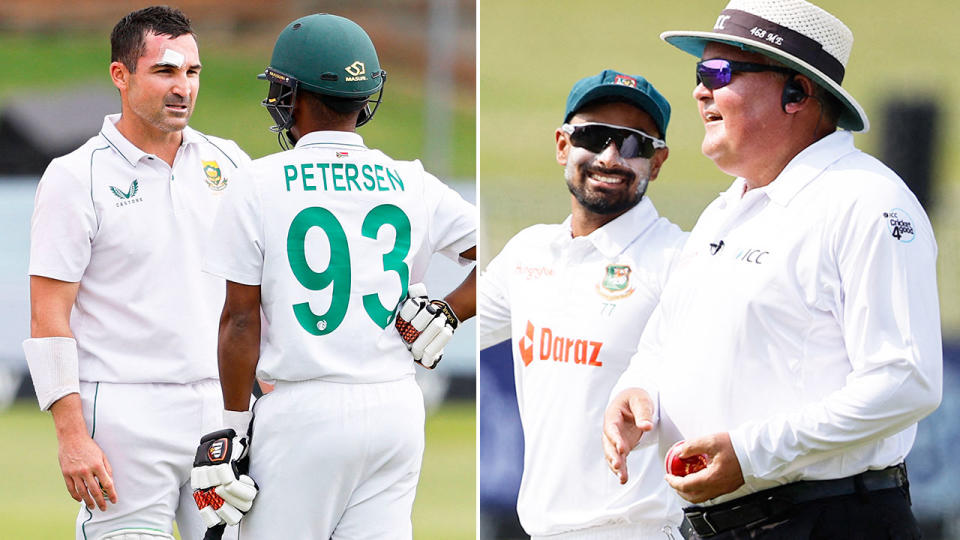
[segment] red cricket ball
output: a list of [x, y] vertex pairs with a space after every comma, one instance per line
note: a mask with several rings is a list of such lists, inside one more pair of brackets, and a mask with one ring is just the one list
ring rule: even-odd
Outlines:
[[701, 454], [686, 458], [680, 458], [678, 448], [684, 441], [679, 441], [670, 448], [666, 455], [665, 462], [665, 466], [667, 473], [676, 476], [685, 476], [699, 471], [707, 467], [707, 454]]

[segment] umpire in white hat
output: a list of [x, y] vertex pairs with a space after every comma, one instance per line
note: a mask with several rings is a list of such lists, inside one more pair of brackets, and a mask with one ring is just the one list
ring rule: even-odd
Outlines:
[[702, 213], [677, 262], [628, 369], [614, 388], [604, 421], [605, 454], [613, 472], [626, 482], [626, 456], [634, 447], [659, 440], [661, 447], [682, 439], [680, 457], [705, 456], [707, 468], [682, 477], [667, 474], [666, 481], [692, 505], [684, 510], [694, 538], [920, 538], [911, 507], [904, 459], [912, 447], [919, 421], [938, 407], [942, 390], [942, 351], [935, 266], [937, 249], [929, 219], [913, 194], [895, 173], [854, 146], [853, 132], [868, 130], [867, 114], [841, 85], [853, 42], [852, 32], [837, 18], [804, 0], [731, 0], [709, 31], [664, 32], [662, 39], [697, 58], [694, 96], [705, 130], [701, 151], [736, 180]]

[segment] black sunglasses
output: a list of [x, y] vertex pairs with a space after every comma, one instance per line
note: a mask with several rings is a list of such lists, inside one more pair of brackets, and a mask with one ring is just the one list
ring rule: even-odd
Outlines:
[[793, 70], [785, 67], [754, 63], [732, 61], [724, 59], [711, 59], [701, 61], [696, 64], [696, 75], [697, 83], [702, 84], [708, 89], [712, 90], [724, 87], [731, 82], [733, 74], [737, 72], [760, 72], [769, 71], [790, 74], [797, 73]]
[[627, 159], [639, 157], [650, 159], [658, 149], [667, 147], [665, 141], [651, 136], [641, 131], [621, 126], [592, 122], [580, 124], [563, 124], [560, 129], [568, 134], [573, 145], [597, 153], [602, 153], [612, 141], [617, 147], [620, 157]]

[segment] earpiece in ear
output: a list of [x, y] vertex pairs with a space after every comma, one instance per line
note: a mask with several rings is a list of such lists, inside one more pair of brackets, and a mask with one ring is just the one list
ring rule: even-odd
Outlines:
[[801, 84], [796, 80], [795, 76], [787, 80], [783, 90], [781, 103], [782, 109], [786, 112], [786, 106], [790, 103], [798, 103], [809, 97], [804, 90]]

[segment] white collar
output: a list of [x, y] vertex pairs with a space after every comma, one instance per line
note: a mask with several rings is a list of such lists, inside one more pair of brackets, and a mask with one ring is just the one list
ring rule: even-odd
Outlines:
[[[103, 124], [101, 128], [100, 135], [129, 163], [134, 167], [141, 159], [153, 155], [147, 153], [128, 140], [125, 136], [120, 133], [115, 124], [122, 118], [120, 113], [105, 116]], [[182, 131], [182, 139], [181, 146], [204, 142], [204, 137], [189, 126]]]
[[[786, 207], [798, 193], [832, 164], [851, 153], [860, 152], [855, 148], [852, 133], [839, 130], [815, 142], [797, 154], [771, 183], [755, 190], [766, 194], [773, 202]], [[728, 190], [720, 195], [730, 202], [738, 200], [742, 197], [746, 180], [741, 177], [736, 179]]]
[[[649, 198], [644, 196], [639, 203], [621, 215], [582, 238], [586, 239], [605, 257], [612, 259], [620, 254], [649, 228], [659, 217], [658, 213]], [[561, 249], [573, 240], [571, 224], [572, 216], [568, 216], [563, 222], [560, 235], [552, 241], [553, 246]]]
[[296, 143], [295, 148], [301, 148], [305, 146], [327, 146], [350, 147], [362, 149], [366, 149], [362, 138], [359, 134], [354, 132], [334, 131], [313, 131], [302, 136]]

